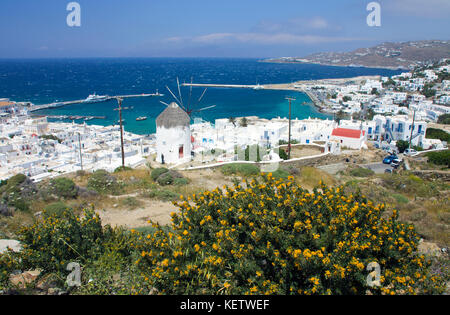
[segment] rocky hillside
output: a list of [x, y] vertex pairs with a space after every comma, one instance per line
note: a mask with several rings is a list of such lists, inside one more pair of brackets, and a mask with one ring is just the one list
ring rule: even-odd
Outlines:
[[438, 61], [444, 58], [450, 58], [450, 41], [434, 40], [428, 41], [418, 41], [398, 43], [384, 43], [374, 47], [368, 48], [362, 48], [349, 52], [340, 53], [338, 52], [326, 52], [313, 54], [305, 57], [287, 57], [264, 60], [267, 62], [292, 63], [312, 63], [325, 65], [346, 66], [357, 66], [379, 68], [402, 69], [409, 69], [432, 62]]

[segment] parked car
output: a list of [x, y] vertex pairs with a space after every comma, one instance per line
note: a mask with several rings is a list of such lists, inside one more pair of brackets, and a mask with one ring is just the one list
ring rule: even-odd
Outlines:
[[401, 165], [402, 161], [399, 159], [394, 159], [391, 164], [391, 167], [394, 169], [398, 169]]
[[391, 155], [387, 157], [383, 160], [383, 164], [387, 164], [390, 165], [394, 160], [398, 159], [398, 157], [394, 155]]
[[405, 149], [404, 155], [409, 156], [414, 156], [418, 154], [418, 152], [416, 150], [412, 149], [407, 149], [406, 151]]
[[394, 173], [393, 172], [391, 169], [387, 169], [386, 168], [385, 173], [390, 174]]

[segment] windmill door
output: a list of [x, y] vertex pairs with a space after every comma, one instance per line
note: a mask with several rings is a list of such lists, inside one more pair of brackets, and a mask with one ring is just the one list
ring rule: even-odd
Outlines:
[[179, 157], [180, 159], [184, 158], [184, 147], [182, 144], [179, 148]]

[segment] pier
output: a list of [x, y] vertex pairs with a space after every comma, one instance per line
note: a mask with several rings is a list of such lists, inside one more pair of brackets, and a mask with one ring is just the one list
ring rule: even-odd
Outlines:
[[188, 83], [184, 83], [180, 85], [186, 87], [196, 87], [215, 88], [238, 88], [257, 89], [264, 89], [264, 86], [258, 85], [240, 85], [220, 84], [202, 84]]
[[[89, 102], [88, 101], [87, 103], [85, 99], [83, 100], [68, 101], [62, 102], [56, 102], [48, 104], [38, 105], [33, 105], [33, 106], [29, 108], [29, 112], [34, 112], [47, 109], [58, 108], [70, 105], [79, 104], [93, 104]], [[158, 93], [148, 94], [143, 93], [143, 94], [126, 95], [114, 96], [109, 96], [103, 101], [106, 102], [115, 99], [119, 98], [124, 99], [128, 98], [147, 97], [156, 97], [163, 96], [165, 95]]]
[[257, 85], [241, 85], [219, 84], [203, 84], [189, 83], [185, 83], [181, 86], [189, 87], [193, 87], [216, 88], [239, 88], [259, 90], [280, 90], [301, 92], [306, 94], [317, 107], [323, 109], [325, 105], [314, 93], [309, 90], [305, 89], [301, 87], [297, 84], [291, 83], [293, 84], [279, 84]]
[[85, 120], [85, 121], [97, 119], [95, 120], [105, 119], [108, 117], [104, 116], [93, 116], [75, 115], [33, 115], [33, 117], [46, 117], [50, 119], [70, 120]]

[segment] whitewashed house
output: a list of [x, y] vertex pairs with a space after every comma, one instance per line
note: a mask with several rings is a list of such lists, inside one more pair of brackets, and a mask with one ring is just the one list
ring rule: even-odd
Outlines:
[[362, 130], [349, 129], [345, 128], [337, 128], [332, 131], [331, 137], [331, 141], [338, 141], [343, 149], [344, 147], [356, 150], [361, 150], [365, 144], [366, 138], [366, 132]]
[[156, 135], [157, 157], [157, 161], [162, 164], [176, 164], [190, 161], [191, 157], [192, 147], [191, 142], [190, 119], [189, 115], [175, 103], [171, 103], [156, 119], [156, 124], [157, 130]]

